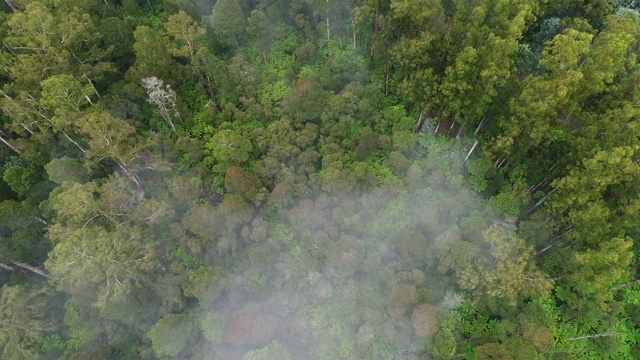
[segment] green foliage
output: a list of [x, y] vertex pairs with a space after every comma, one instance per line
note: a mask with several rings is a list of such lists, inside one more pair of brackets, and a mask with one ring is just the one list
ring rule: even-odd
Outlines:
[[230, 130], [222, 130], [209, 139], [205, 145], [205, 154], [211, 156], [204, 161], [213, 166], [213, 170], [218, 173], [225, 173], [230, 166], [237, 165], [241, 165], [248, 160], [252, 149], [251, 143], [244, 137]]
[[46, 352], [58, 350], [63, 350], [65, 345], [63, 341], [58, 334], [52, 334], [47, 336], [42, 340], [41, 347], [43, 352]]
[[[634, 1], [435, 0], [347, 1], [288, 1], [188, 0], [100, 2], [55, 1], [6, 1], [0, 19], [3, 44], [0, 54], [1, 161], [5, 188], [13, 190], [0, 205], [1, 347], [5, 358], [212, 358], [283, 359], [419, 358], [426, 350], [435, 358], [537, 358], [638, 359], [640, 309], [634, 241], [640, 229], [639, 109], [637, 56], [639, 29]], [[475, 140], [480, 145], [469, 159], [464, 158]], [[412, 132], [419, 117], [425, 121], [419, 133]]]
[[218, 41], [225, 46], [238, 46], [238, 42], [245, 31], [246, 27], [246, 21], [240, 5], [237, 0], [221, 0], [216, 2], [213, 8], [211, 20], [211, 24]]
[[442, 329], [433, 337], [431, 348], [431, 352], [436, 359], [448, 360], [453, 358], [456, 352], [456, 342], [453, 333], [448, 329]]
[[200, 329], [205, 338], [210, 342], [214, 344], [220, 344], [224, 342], [225, 328], [227, 324], [227, 320], [224, 316], [217, 314], [213, 312], [208, 312], [200, 321]]
[[227, 283], [227, 276], [224, 270], [220, 268], [208, 267], [202, 267], [188, 271], [187, 275], [189, 282], [184, 288], [184, 292], [186, 296], [193, 296], [197, 298], [202, 305], [213, 303], [218, 296], [224, 291]]
[[22, 197], [26, 195], [28, 191], [38, 179], [38, 172], [34, 164], [17, 157], [12, 157], [3, 165], [3, 180], [16, 194]]
[[81, 162], [76, 159], [64, 156], [60, 158], [51, 160], [45, 167], [50, 180], [66, 188], [71, 186], [75, 183], [84, 183], [90, 179], [85, 168], [83, 167]]
[[476, 158], [469, 160], [467, 167], [470, 176], [468, 180], [474, 191], [480, 192], [485, 190], [487, 188], [488, 182], [486, 179], [487, 172], [489, 171], [492, 165], [491, 160], [485, 157], [480, 158]]
[[248, 352], [243, 356], [243, 360], [260, 360], [279, 359], [288, 360], [293, 358], [289, 353], [281, 344], [275, 341], [263, 348], [258, 350], [253, 350]]
[[35, 350], [37, 345], [46, 334], [56, 330], [56, 325], [47, 312], [48, 288], [40, 286], [31, 287], [22, 285], [3, 285], [0, 291], [0, 345], [3, 349], [3, 355], [12, 358], [33, 358], [37, 356]]
[[154, 324], [147, 334], [148, 338], [152, 341], [152, 347], [157, 356], [162, 357], [168, 356], [173, 357], [177, 356], [188, 344], [192, 337], [193, 329], [190, 322], [190, 317], [185, 314], [168, 314]]

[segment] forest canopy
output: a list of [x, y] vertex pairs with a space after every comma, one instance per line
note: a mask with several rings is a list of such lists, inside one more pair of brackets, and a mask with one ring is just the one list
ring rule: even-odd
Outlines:
[[636, 0], [216, 0], [5, 0], [0, 6], [0, 357], [8, 359], [458, 359], [640, 359], [640, 107], [640, 2]]

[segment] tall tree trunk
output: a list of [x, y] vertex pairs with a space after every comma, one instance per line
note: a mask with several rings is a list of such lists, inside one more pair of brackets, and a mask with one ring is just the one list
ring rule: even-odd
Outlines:
[[42, 276], [48, 279], [52, 278], [45, 272], [44, 271], [24, 263], [14, 261], [13, 264], [17, 266], [30, 271], [34, 273]]
[[87, 152], [86, 151], [86, 150], [81, 147], [77, 142], [72, 139], [71, 138], [64, 130], [60, 130], [67, 139], [69, 141], [73, 144], [83, 153]]
[[424, 110], [421, 110], [417, 124], [415, 125], [413, 129], [413, 133], [417, 133], [420, 132], [425, 120], [424, 115]]
[[477, 134], [485, 122], [486, 121], [486, 117], [483, 117], [480, 123], [476, 129], [474, 133], [474, 136], [477, 135]]
[[130, 170], [120, 161], [116, 159], [114, 159], [119, 167], [128, 179], [132, 181], [136, 186], [142, 195], [146, 194], [145, 193], [145, 192], [138, 177], [134, 172]]
[[434, 131], [434, 134], [436, 135], [438, 134], [439, 126], [440, 128], [441, 119], [439, 119], [436, 127]]
[[572, 341], [584, 339], [589, 339], [593, 338], [606, 337], [619, 335], [623, 335], [625, 333], [621, 332], [606, 332], [604, 333], [596, 334], [571, 338], [566, 339], [566, 341]]
[[372, 41], [370, 55], [370, 61], [373, 62], [374, 60], [375, 50], [375, 46], [377, 37], [377, 33], [379, 24], [378, 20], [379, 16], [379, 12], [381, 0], [378, 0], [377, 3], [376, 10], [374, 16], [373, 28], [372, 37]]
[[385, 77], [385, 96], [388, 96], [389, 94], [389, 88], [390, 70], [390, 64], [388, 64], [387, 67]]
[[168, 109], [167, 110], [166, 106], [162, 105], [163, 106], [159, 106], [162, 115], [167, 121], [171, 127], [174, 133], [177, 133], [175, 126]]
[[352, 15], [352, 27], [353, 45], [353, 49], [355, 50], [357, 49], [356, 34], [355, 17], [355, 11]]
[[329, 0], [326, 0], [327, 5], [326, 16], [326, 29], [327, 41], [331, 40], [330, 39], [330, 29], [329, 10]]
[[18, 154], [22, 153], [21, 152], [10, 144], [4, 137], [4, 132], [3, 134], [0, 130], [0, 141], [2, 142], [6, 145], [12, 150]]
[[13, 56], [17, 56], [17, 55], [8, 43], [4, 42], [3, 43], [3, 44], [7, 49]]
[[548, 193], [541, 199], [530, 209], [527, 212], [527, 214], [530, 213], [545, 202], [548, 197], [549, 196], [557, 191], [557, 188], [555, 188]]
[[630, 286], [640, 283], [640, 279], [636, 279], [616, 286], [611, 289], [613, 291], [614, 291]]
[[15, 5], [13, 0], [4, 0], [6, 4], [10, 7], [13, 12], [16, 12], [20, 10], [15, 6]]
[[474, 144], [466, 156], [464, 160], [465, 162], [466, 163], [469, 158], [479, 143], [479, 140], [476, 140]]

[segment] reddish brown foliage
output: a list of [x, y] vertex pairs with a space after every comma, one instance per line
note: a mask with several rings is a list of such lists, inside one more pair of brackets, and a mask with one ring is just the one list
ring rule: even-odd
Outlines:
[[438, 310], [435, 306], [427, 304], [423, 304], [416, 307], [413, 311], [412, 318], [413, 326], [418, 336], [432, 336], [438, 331], [440, 324], [440, 319], [438, 315]]
[[237, 166], [232, 166], [227, 169], [224, 181], [225, 187], [230, 193], [237, 193], [242, 195], [249, 200], [255, 196], [260, 185], [258, 178], [250, 173]]
[[387, 310], [388, 313], [392, 319], [396, 319], [404, 315], [410, 306], [418, 301], [418, 296], [416, 287], [408, 284], [397, 284], [392, 289], [386, 300]]

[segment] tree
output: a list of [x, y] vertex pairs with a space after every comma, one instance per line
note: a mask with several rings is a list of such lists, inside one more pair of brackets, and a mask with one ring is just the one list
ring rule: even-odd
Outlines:
[[[50, 9], [38, 2], [27, 4], [25, 11], [12, 14], [7, 22], [7, 35], [5, 39], [5, 48], [9, 51], [0, 56], [7, 79], [0, 93], [3, 97], [1, 107], [11, 121], [4, 123], [19, 134], [25, 135], [37, 144], [49, 142], [53, 132], [61, 132], [71, 143], [80, 148], [79, 144], [66, 132], [70, 129], [62, 129], [62, 125], [70, 123], [66, 116], [74, 117], [69, 111], [71, 105], [79, 105], [95, 92], [94, 82], [104, 79], [104, 75], [115, 70], [108, 60], [110, 49], [101, 47], [101, 35], [96, 29], [92, 18], [80, 8], [61, 6], [55, 9]], [[56, 111], [65, 112], [65, 116], [52, 117]], [[81, 100], [77, 96], [79, 92], [89, 96]], [[43, 104], [41, 97], [43, 91], [45, 97]]]
[[56, 331], [58, 327], [51, 316], [48, 300], [50, 289], [46, 286], [38, 286], [16, 285], [12, 286], [4, 285], [0, 290], [0, 346], [3, 357], [19, 359], [36, 358], [38, 353], [36, 346], [47, 334]]
[[236, 166], [232, 166], [227, 169], [224, 180], [225, 188], [231, 193], [238, 193], [242, 195], [247, 199], [251, 200], [261, 188], [260, 182], [256, 176]]
[[65, 74], [92, 84], [103, 77], [105, 73], [114, 71], [112, 64], [104, 60], [111, 49], [99, 47], [102, 35], [97, 31], [92, 18], [82, 7], [72, 6], [60, 6], [56, 9], [51, 10], [39, 2], [32, 2], [25, 7], [24, 11], [13, 13], [7, 22], [9, 31], [6, 40], [7, 45], [16, 59], [10, 63], [9, 71], [13, 79], [11, 88], [30, 92], [37, 88], [37, 84], [49, 76], [59, 74]]
[[265, 360], [276, 359], [289, 360], [293, 358], [288, 351], [281, 344], [276, 341], [274, 341], [262, 349], [248, 351], [243, 357], [243, 360]]
[[152, 104], [156, 105], [162, 118], [168, 122], [175, 134], [176, 128], [173, 120], [174, 118], [180, 120], [180, 116], [176, 104], [176, 93], [172, 90], [170, 85], [164, 86], [164, 82], [162, 80], [155, 77], [147, 77], [142, 79], [142, 85], [147, 92], [149, 97], [147, 101]]
[[43, 232], [49, 224], [43, 219], [36, 206], [32, 205], [25, 201], [21, 202], [17, 202], [12, 200], [6, 200], [0, 203], [0, 250], [0, 257], [4, 263], [8, 260], [15, 265], [15, 262], [26, 263], [38, 266], [42, 264], [46, 258], [48, 253], [51, 249], [51, 244], [49, 240], [43, 236]]
[[19, 160], [22, 160], [18, 158], [15, 158], [16, 161], [9, 161], [5, 164], [3, 173], [2, 174], [2, 178], [7, 185], [20, 197], [24, 197], [38, 180], [38, 173], [35, 164]]
[[444, 360], [448, 360], [452, 359], [455, 355], [456, 347], [456, 342], [453, 333], [448, 329], [442, 329], [437, 332], [432, 342], [431, 352], [437, 359]]
[[205, 304], [212, 304], [220, 294], [224, 291], [228, 281], [227, 279], [227, 275], [224, 269], [217, 267], [212, 267], [202, 266], [194, 270], [190, 270], [187, 275], [189, 282], [184, 288], [184, 292], [186, 296], [193, 296], [197, 298], [202, 307], [207, 305]]
[[237, 165], [241, 165], [248, 160], [252, 149], [251, 143], [242, 136], [230, 130], [222, 130], [214, 135], [205, 145], [205, 154], [210, 155], [212, 158], [216, 172], [225, 173], [230, 166]]
[[64, 156], [60, 158], [52, 159], [45, 167], [45, 168], [50, 180], [58, 184], [64, 188], [68, 188], [77, 183], [81, 184], [86, 182], [90, 179], [85, 167], [84, 169], [82, 162], [77, 159]]
[[[469, 261], [458, 261], [454, 265], [459, 284], [463, 288], [484, 297], [499, 297], [504, 298], [514, 304], [529, 280], [527, 276], [533, 251], [531, 247], [513, 233], [513, 231], [498, 224], [494, 224], [483, 232], [481, 247], [487, 247], [488, 251], [477, 251], [475, 256]], [[540, 288], [543, 292], [550, 290], [551, 286], [548, 282], [547, 285]]]
[[602, 304], [614, 298], [611, 289], [628, 271], [633, 255], [631, 249], [633, 242], [631, 238], [627, 237], [625, 238], [615, 238], [608, 241], [603, 241], [599, 243], [597, 249], [588, 249], [584, 251], [576, 251], [574, 254], [574, 264], [571, 265], [575, 270], [570, 276], [571, 280], [580, 283], [590, 284], [593, 288], [596, 299]]
[[213, 8], [211, 20], [211, 25], [218, 40], [223, 46], [234, 46], [239, 47], [239, 39], [244, 34], [246, 27], [246, 21], [240, 5], [237, 0], [218, 0], [215, 4]]
[[173, 41], [170, 45], [170, 51], [175, 56], [189, 57], [193, 61], [195, 55], [199, 47], [200, 40], [203, 39], [206, 34], [206, 30], [198, 25], [198, 23], [194, 20], [181, 9], [177, 14], [172, 14], [164, 24], [165, 30], [167, 34]]
[[210, 52], [207, 48], [203, 47], [198, 49], [192, 61], [193, 69], [201, 79], [209, 94], [212, 100], [216, 100], [218, 94], [229, 89], [229, 78], [227, 66], [224, 61], [223, 61]]
[[262, 54], [264, 64], [266, 64], [268, 60], [266, 54], [269, 50], [273, 41], [280, 38], [284, 37], [284, 32], [272, 23], [267, 15], [263, 12], [255, 8], [250, 14], [248, 20], [247, 33], [256, 41], [256, 45], [258, 49]]
[[538, 66], [546, 72], [541, 76], [530, 76], [525, 80], [522, 92], [512, 103], [512, 114], [509, 118], [501, 119], [500, 124], [502, 131], [494, 140], [490, 150], [494, 157], [506, 156], [513, 162], [518, 163], [532, 147], [536, 145], [553, 134], [549, 131], [555, 120], [560, 115], [571, 105], [580, 87], [583, 76], [581, 69], [583, 57], [588, 53], [594, 35], [568, 28], [565, 33], [556, 35], [551, 42], [547, 43]]
[[225, 328], [227, 323], [227, 319], [223, 316], [213, 312], [208, 312], [200, 321], [200, 328], [204, 337], [210, 342], [217, 345], [223, 343], [224, 339], [225, 332]]
[[438, 308], [429, 304], [422, 304], [415, 307], [412, 312], [412, 319], [413, 327], [417, 335], [423, 337], [432, 337], [440, 329], [440, 318], [438, 314]]
[[415, 286], [407, 284], [395, 284], [386, 299], [387, 311], [392, 319], [398, 319], [404, 315], [410, 306], [418, 302], [418, 294]]
[[636, 145], [621, 147], [615, 147], [608, 150], [598, 151], [594, 156], [584, 159], [581, 164], [570, 168], [569, 174], [561, 178], [555, 180], [550, 184], [557, 190], [548, 197], [546, 205], [556, 219], [555, 224], [557, 229], [573, 229], [565, 237], [569, 240], [582, 244], [588, 247], [594, 247], [602, 241], [618, 237], [625, 232], [624, 222], [619, 222], [618, 219], [633, 215], [638, 195], [635, 185], [640, 177], [640, 167], [634, 159], [640, 148]]
[[479, 360], [489, 360], [494, 359], [507, 360], [511, 360], [513, 359], [510, 355], [507, 349], [504, 345], [497, 343], [488, 343], [476, 347], [475, 358]]
[[85, 151], [85, 156], [88, 161], [89, 166], [97, 166], [102, 160], [109, 159], [114, 161], [125, 177], [135, 184], [139, 191], [144, 192], [143, 185], [138, 175], [139, 170], [146, 169], [153, 169], [153, 164], [147, 159], [141, 159], [145, 149], [150, 145], [148, 141], [137, 138], [134, 127], [122, 120], [114, 117], [107, 112], [97, 112], [88, 114], [85, 121], [80, 122], [80, 127], [79, 132], [84, 135], [88, 136], [88, 142], [89, 148]]
[[[57, 116], [64, 117], [78, 117], [84, 105], [89, 105], [93, 103], [90, 98], [97, 93], [92, 84], [83, 85], [78, 81], [69, 75], [63, 74], [61, 75], [54, 75], [45, 80], [41, 83], [42, 91], [40, 102], [41, 105], [55, 112]], [[76, 112], [74, 114], [69, 112]]]
[[175, 74], [180, 72], [181, 68], [179, 64], [171, 57], [171, 53], [167, 47], [167, 42], [160, 32], [149, 27], [141, 25], [137, 27], [134, 33], [135, 42], [133, 46], [136, 57], [135, 61], [127, 73], [131, 80], [138, 82], [147, 77], [154, 77], [169, 80], [174, 80]]
[[51, 235], [57, 242], [45, 264], [58, 289], [66, 292], [73, 296], [92, 299], [94, 305], [99, 306], [107, 302], [112, 298], [127, 295], [131, 288], [142, 284], [148, 274], [154, 267], [154, 252], [149, 244], [144, 243], [139, 230], [124, 226], [109, 231], [99, 226], [89, 226], [82, 228], [63, 231], [59, 229], [53, 230]]
[[[116, 225], [124, 223], [128, 221], [127, 215], [133, 212], [135, 207], [139, 206], [142, 200], [140, 194], [133, 188], [131, 184], [120, 176], [116, 176], [101, 183], [96, 180], [82, 184], [76, 183], [58, 193], [50, 200], [50, 204], [56, 213], [55, 219], [56, 225], [76, 229], [92, 223], [100, 223]], [[96, 198], [96, 194], [101, 195]]]
[[147, 337], [152, 341], [152, 348], [158, 357], [176, 357], [189, 343], [192, 340], [194, 329], [191, 323], [190, 316], [185, 314], [169, 314], [156, 322], [147, 333]]
[[290, 91], [283, 99], [282, 103], [283, 111], [290, 116], [297, 123], [304, 123], [319, 119], [327, 98], [327, 94], [317, 80], [312, 77], [304, 77], [297, 80], [294, 86]]

